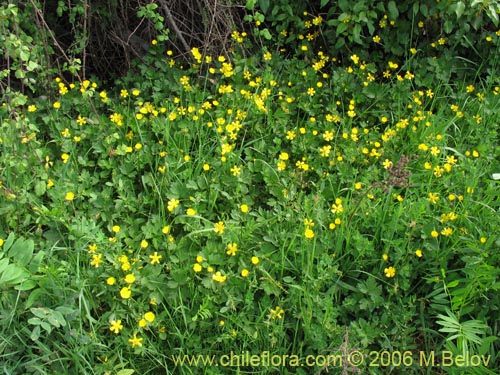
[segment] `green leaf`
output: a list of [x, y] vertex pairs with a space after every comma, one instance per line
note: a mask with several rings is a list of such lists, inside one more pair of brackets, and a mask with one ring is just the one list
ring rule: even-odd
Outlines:
[[252, 10], [254, 9], [257, 2], [257, 0], [247, 0], [246, 3], [246, 7], [248, 10]]
[[38, 325], [37, 324], [30, 335], [30, 339], [33, 341], [37, 341], [40, 336], [40, 326]]
[[363, 44], [363, 43], [360, 36], [361, 36], [361, 25], [356, 23], [353, 29], [353, 41], [359, 44]]
[[458, 20], [459, 19], [460, 19], [463, 14], [465, 9], [465, 5], [463, 1], [458, 1], [460, 2], [457, 2], [455, 8], [455, 12]]
[[48, 320], [52, 325], [56, 327], [65, 326], [66, 324], [66, 322], [64, 316], [58, 311], [54, 311], [56, 310], [52, 311], [51, 315], [48, 316]]
[[9, 259], [5, 258], [0, 260], [0, 274], [2, 274], [4, 270], [8, 267], [9, 263]]
[[33, 254], [34, 244], [33, 240], [27, 240], [20, 236], [16, 241], [11, 248], [9, 252], [9, 256], [14, 260], [16, 264], [22, 267], [26, 267], [28, 264]]
[[399, 10], [398, 12], [397, 6], [395, 1], [389, 1], [388, 6], [388, 11], [389, 15], [392, 20], [396, 20], [397, 19], [399, 15]]
[[46, 186], [47, 186], [46, 182], [42, 181], [38, 181], [35, 185], [35, 194], [38, 196], [42, 196], [46, 191]]
[[34, 317], [29, 319], [28, 318], [28, 323], [34, 325], [40, 325], [42, 321], [40, 318]]
[[320, 4], [320, 8], [322, 8], [328, 4], [329, 0], [321, 0]]
[[[11, 232], [8, 237], [5, 241], [5, 242], [3, 246], [3, 250], [6, 252], [9, 250], [13, 243], [15, 239], [15, 234], [12, 232]], [[23, 94], [22, 96], [26, 98]]]
[[499, 16], [497, 10], [494, 5], [495, 4], [490, 4], [488, 8], [486, 8], [486, 13], [495, 26], [498, 27], [499, 23]]
[[348, 24], [346, 23], [342, 23], [337, 27], [336, 34], [337, 36], [341, 34], [345, 31], [347, 30], [348, 26]]
[[10, 284], [15, 285], [23, 282], [28, 279], [29, 275], [25, 270], [19, 267], [14, 264], [10, 264], [4, 271], [0, 277], [0, 284]]
[[261, 31], [261, 35], [267, 40], [271, 40], [272, 38], [272, 37], [268, 29], [266, 28], [262, 30]]
[[45, 322], [41, 322], [40, 326], [45, 329], [48, 333], [51, 333], [52, 329], [52, 327], [49, 323]]
[[40, 318], [44, 319], [49, 315], [51, 310], [46, 308], [31, 308], [30, 311], [36, 316]]
[[267, 13], [268, 10], [270, 5], [270, 1], [268, 0], [259, 0], [259, 5], [261, 9], [264, 13]]
[[37, 285], [37, 283], [33, 280], [27, 280], [18, 285], [16, 285], [14, 289], [21, 291], [25, 291], [30, 290], [36, 287]]
[[124, 369], [119, 371], [118, 371], [116, 375], [131, 375], [135, 373], [135, 370], [131, 369]]

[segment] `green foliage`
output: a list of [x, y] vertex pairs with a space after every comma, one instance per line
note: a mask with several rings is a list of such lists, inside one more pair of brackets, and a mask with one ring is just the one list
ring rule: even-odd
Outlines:
[[[426, 20], [430, 12], [466, 19], [468, 9], [428, 9], [392, 2], [321, 2], [323, 15], [304, 14], [306, 3], [247, 1], [247, 29], [232, 32], [233, 52], [208, 56], [194, 47], [189, 58], [175, 60], [160, 37], [131, 73], [106, 87], [94, 80], [53, 77], [43, 97], [28, 96], [0, 106], [0, 357], [7, 374], [70, 374], [197, 373], [203, 364], [205, 374], [244, 372], [273, 373], [354, 372], [353, 365], [318, 362], [299, 368], [291, 362], [272, 365], [222, 366], [221, 357], [233, 353], [295, 355], [300, 363], [319, 356], [397, 352], [405, 354], [447, 350], [458, 356], [468, 351], [490, 358], [489, 364], [470, 371], [498, 372], [499, 245], [499, 184], [491, 176], [500, 170], [497, 126], [500, 91], [493, 57], [460, 81], [448, 79], [460, 69], [453, 47], [436, 56], [410, 52], [414, 45], [399, 39], [384, 47], [369, 38], [371, 27], [384, 38], [396, 31], [425, 45], [424, 31], [417, 31], [420, 14]], [[366, 360], [358, 370], [378, 374], [387, 373], [424, 374], [439, 370], [457, 374], [462, 368], [421, 367], [415, 359], [404, 368], [391, 364], [376, 368]], [[160, 25], [162, 20], [155, 3], [138, 9], [139, 15]], [[324, 48], [321, 36], [344, 40], [344, 54]], [[402, 20], [413, 11], [416, 28], [405, 30]], [[499, 36], [488, 31], [493, 49], [498, 49]], [[72, 12], [65, 2], [58, 2], [58, 13]], [[306, 32], [302, 40], [290, 31], [295, 26]]]

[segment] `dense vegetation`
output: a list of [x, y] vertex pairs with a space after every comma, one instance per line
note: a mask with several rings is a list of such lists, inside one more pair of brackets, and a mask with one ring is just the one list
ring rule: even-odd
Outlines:
[[43, 3], [30, 1], [1, 5], [0, 210], [0, 370], [6, 374], [349, 374], [497, 374], [500, 370], [500, 285], [499, 190], [500, 54], [499, 2], [491, 1], [331, 1], [301, 2], [255, 0], [211, 4], [203, 1], [111, 2], [64, 1]]

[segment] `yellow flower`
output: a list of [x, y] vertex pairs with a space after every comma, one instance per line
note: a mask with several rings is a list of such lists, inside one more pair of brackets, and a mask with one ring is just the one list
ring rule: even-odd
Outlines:
[[90, 265], [96, 267], [97, 269], [102, 261], [102, 254], [94, 254], [90, 263]]
[[257, 265], [259, 262], [260, 261], [258, 257], [256, 256], [252, 256], [251, 261], [251, 262], [253, 265]]
[[249, 273], [250, 272], [246, 269], [243, 269], [241, 272], [241, 276], [243, 277], [247, 277]]
[[120, 294], [121, 298], [125, 299], [129, 299], [131, 296], [131, 289], [128, 287], [124, 287], [120, 290]]
[[37, 109], [36, 105], [29, 105], [28, 108], [28, 112], [35, 112]]
[[432, 193], [432, 192], [428, 194], [428, 199], [431, 203], [436, 204], [439, 199], [439, 197], [437, 193]]
[[144, 314], [144, 318], [147, 322], [152, 323], [155, 319], [155, 314], [153, 312], [149, 311]]
[[186, 215], [191, 216], [192, 216], [196, 215], [196, 211], [192, 208], [188, 208], [186, 211]]
[[144, 327], [147, 325], [147, 321], [143, 318], [141, 319], [140, 319], [138, 323], [139, 327], [143, 328]]
[[453, 233], [453, 229], [449, 227], [444, 228], [441, 232], [442, 235], [444, 236], [448, 236], [452, 234]]
[[276, 306], [276, 308], [270, 310], [270, 315], [271, 319], [282, 319], [283, 315], [285, 311], [280, 307], [278, 306]]
[[392, 266], [385, 268], [384, 271], [386, 277], [391, 278], [395, 276], [396, 274], [396, 269]]
[[135, 282], [136, 280], [136, 279], [135, 275], [131, 273], [132, 274], [127, 274], [124, 279], [126, 283], [131, 284]]
[[[483, 244], [487, 242], [487, 238], [485, 237], [481, 237], [480, 240], [481, 243]], [[0, 247], [3, 242], [0, 238]]]
[[431, 233], [431, 235], [433, 238], [437, 238], [439, 236], [439, 232], [438, 232], [435, 230], [434, 229]]
[[216, 273], [212, 275], [212, 279], [217, 282], [222, 283], [225, 281], [226, 281], [227, 277], [226, 275], [222, 275], [220, 271], [217, 271]]
[[58, 109], [61, 107], [61, 103], [58, 101], [57, 101], [53, 103], [53, 108]]
[[241, 172], [241, 167], [237, 166], [233, 166], [231, 169], [231, 174], [232, 172], [233, 176], [239, 176]]
[[112, 231], [115, 233], [119, 233], [121, 228], [120, 227], [119, 225], [115, 225], [112, 227]]
[[170, 231], [170, 226], [164, 226], [162, 229], [162, 233], [164, 234], [168, 234]]
[[169, 212], [171, 212], [175, 210], [180, 203], [180, 201], [176, 199], [170, 199], [167, 204], [167, 208]]
[[241, 212], [244, 213], [248, 213], [249, 209], [248, 205], [244, 204], [243, 203], [240, 207]]
[[110, 285], [111, 286], [115, 284], [116, 283], [116, 279], [113, 277], [108, 277], [106, 280], [107, 285]]
[[1, 237], [0, 239], [0, 247], [3, 246], [4, 242], [4, 241]]
[[71, 201], [74, 200], [75, 196], [76, 195], [72, 192], [67, 192], [65, 196], [65, 200], [67, 201]]
[[237, 249], [237, 243], [227, 244], [227, 252], [226, 250], [227, 255], [234, 256], [236, 255]]
[[148, 247], [149, 245], [148, 241], [144, 239], [143, 239], [140, 244], [140, 247], [144, 249]]
[[122, 326], [121, 320], [112, 320], [110, 323], [110, 329], [113, 333], [118, 334], [123, 328], [123, 324]]
[[420, 258], [423, 256], [423, 253], [421, 249], [417, 249], [415, 252], [415, 255]]
[[314, 238], [314, 232], [311, 228], [307, 227], [305, 230], [304, 235], [307, 239], [311, 239]]
[[214, 228], [215, 233], [221, 235], [224, 233], [225, 227], [224, 223], [222, 221], [218, 221], [220, 222], [215, 223]]
[[142, 347], [142, 344], [143, 338], [137, 338], [136, 334], [134, 334], [133, 337], [128, 340], [129, 343], [131, 344], [132, 348], [138, 347]]
[[160, 260], [162, 259], [162, 256], [158, 254], [159, 253], [155, 251], [153, 254], [154, 255], [149, 255], [150, 260], [151, 259], [150, 263], [153, 265], [156, 264], [160, 264]]
[[66, 161], [68, 161], [70, 156], [66, 153], [63, 153], [61, 156], [61, 158], [64, 164], [68, 162]]
[[202, 271], [202, 267], [199, 263], [195, 263], [194, 265], [193, 263], [193, 268], [194, 272], [198, 273]]

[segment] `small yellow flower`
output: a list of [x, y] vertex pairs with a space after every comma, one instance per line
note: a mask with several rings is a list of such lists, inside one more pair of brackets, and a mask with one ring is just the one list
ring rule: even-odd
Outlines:
[[151, 259], [150, 263], [153, 265], [156, 264], [160, 264], [160, 260], [162, 259], [162, 256], [158, 254], [159, 253], [155, 251], [153, 254], [154, 255], [149, 255], [150, 260]]
[[437, 238], [439, 236], [439, 232], [435, 230], [434, 229], [431, 233], [431, 235], [433, 238]]
[[110, 329], [113, 333], [118, 334], [123, 328], [123, 324], [122, 326], [121, 320], [113, 320], [111, 321], [110, 322]]
[[168, 234], [170, 231], [170, 226], [164, 226], [162, 229], [162, 233], [164, 234]]
[[140, 247], [144, 249], [148, 247], [149, 245], [148, 241], [144, 239], [143, 239], [140, 244]]
[[4, 241], [1, 237], [0, 239], [0, 247], [3, 246], [4, 242]]
[[281, 307], [277, 306], [276, 307], [276, 308], [270, 310], [270, 315], [271, 319], [282, 319], [285, 312]]
[[196, 211], [192, 208], [188, 208], [186, 211], [186, 215], [191, 216], [192, 216], [196, 215]]
[[385, 268], [384, 271], [386, 277], [391, 278], [395, 276], [396, 274], [396, 269], [392, 266]]
[[307, 227], [304, 232], [304, 236], [308, 239], [310, 239], [314, 238], [314, 232], [311, 228]]
[[218, 221], [220, 222], [215, 223], [214, 228], [215, 233], [221, 235], [224, 233], [225, 227], [224, 223], [222, 221]]
[[256, 256], [252, 256], [251, 261], [251, 262], [253, 265], [257, 265], [259, 262], [260, 261], [258, 257]]
[[238, 249], [238, 247], [237, 243], [232, 243], [227, 245], [227, 249], [226, 254], [230, 256], [235, 256]]
[[119, 225], [115, 225], [112, 227], [112, 231], [115, 233], [119, 233], [121, 228], [120, 227]]
[[249, 209], [248, 205], [244, 204], [243, 203], [240, 207], [241, 212], [244, 213], [248, 213]]
[[127, 274], [124, 279], [126, 283], [131, 284], [135, 282], [136, 280], [136, 278], [134, 274]]
[[125, 299], [129, 299], [131, 296], [131, 289], [128, 287], [124, 287], [120, 290], [120, 294], [121, 298]]
[[115, 284], [116, 283], [116, 279], [113, 277], [108, 277], [106, 280], [107, 285], [110, 285], [111, 286]]
[[[481, 243], [483, 244], [487, 242], [487, 238], [485, 237], [481, 237], [480, 240]], [[1, 238], [0, 240], [1, 242]], [[1, 243], [0, 245], [1, 247]]]
[[136, 334], [134, 334], [133, 337], [128, 340], [129, 343], [131, 344], [132, 348], [138, 347], [142, 347], [142, 344], [143, 338], [137, 338]]
[[149, 311], [144, 314], [144, 318], [147, 322], [152, 323], [155, 319], [155, 314], [153, 312]]
[[98, 268], [100, 264], [102, 261], [102, 254], [94, 254], [90, 263], [90, 265], [96, 267], [94, 268]]
[[175, 210], [180, 203], [180, 201], [176, 199], [170, 199], [167, 204], [167, 208], [169, 212], [171, 212]]
[[423, 253], [421, 249], [417, 249], [415, 252], [415, 255], [420, 258], [423, 256]]
[[226, 275], [222, 275], [220, 271], [217, 271], [216, 273], [212, 275], [212, 279], [217, 282], [222, 283], [226, 281], [227, 277]]
[[203, 268], [202, 267], [199, 263], [195, 263], [194, 265], [193, 263], [193, 268], [194, 272], [198, 273], [202, 271]]
[[247, 269], [243, 269], [241, 272], [241, 276], [245, 278], [246, 277], [248, 276], [249, 272]]
[[67, 192], [65, 196], [65, 200], [68, 201], [73, 201], [75, 198], [75, 194], [72, 192]]

